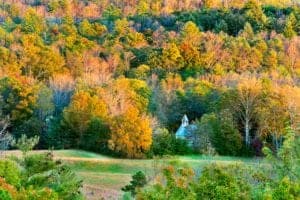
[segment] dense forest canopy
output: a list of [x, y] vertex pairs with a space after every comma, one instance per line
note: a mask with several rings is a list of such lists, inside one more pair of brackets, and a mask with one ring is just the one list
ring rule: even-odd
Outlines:
[[[0, 31], [0, 63], [1, 137], [5, 147], [9, 147], [7, 141], [25, 134], [30, 137], [37, 135], [41, 138], [38, 148], [78, 148], [127, 157], [142, 157], [168, 153], [203, 152], [209, 147], [215, 149], [216, 153], [224, 155], [260, 155], [263, 143], [278, 151], [283, 142], [286, 127], [291, 127], [296, 130], [299, 122], [300, 96], [299, 82], [300, 70], [300, 8], [296, 1], [246, 1], [230, 0], [226, 1], [198, 0], [173, 1], [151, 0], [127, 1], [89, 0], [31, 0], [17, 1], [11, 0], [0, 3], [1, 18]], [[197, 127], [198, 142], [190, 149], [185, 141], [178, 141], [173, 135], [185, 113]], [[162, 150], [165, 141], [170, 147], [166, 151]]]

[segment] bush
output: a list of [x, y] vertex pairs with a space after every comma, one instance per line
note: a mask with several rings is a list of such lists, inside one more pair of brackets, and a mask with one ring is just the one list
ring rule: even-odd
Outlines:
[[154, 134], [152, 145], [150, 150], [152, 154], [160, 156], [167, 155], [182, 155], [187, 154], [191, 152], [191, 148], [188, 145], [187, 141], [180, 139], [176, 139], [175, 135], [174, 134], [170, 134], [168, 130], [166, 129], [158, 129]]
[[0, 177], [3, 177], [7, 183], [12, 185], [17, 186], [20, 184], [20, 171], [16, 163], [12, 161], [8, 160], [0, 160]]
[[274, 184], [273, 188], [272, 197], [274, 199], [283, 199], [281, 200], [288, 199], [298, 199], [300, 196], [300, 183], [295, 182], [291, 181], [288, 177], [284, 177], [278, 184]]
[[173, 144], [174, 138], [169, 132], [167, 129], [159, 129], [155, 131], [153, 139], [151, 148], [151, 152], [155, 155], [160, 155], [158, 156], [167, 155], [173, 155], [174, 153], [174, 148]]
[[198, 183], [196, 183], [196, 189], [197, 199], [224, 199], [222, 200], [231, 199], [250, 199], [250, 188], [247, 182], [239, 177], [235, 172], [230, 170], [233, 166], [224, 166], [213, 164], [205, 167], [202, 173]]
[[12, 200], [12, 197], [11, 196], [8, 192], [8, 191], [1, 189], [0, 190], [0, 199], [3, 200]]
[[4, 179], [0, 177], [0, 199], [3, 200], [11, 200], [17, 196], [17, 192], [14, 186], [11, 185], [6, 182], [5, 179]]
[[132, 180], [130, 181], [130, 185], [126, 185], [126, 186], [122, 188], [122, 191], [126, 192], [130, 192], [132, 196], [135, 196], [137, 192], [137, 190], [138, 190], [143, 187], [147, 184], [147, 179], [144, 173], [140, 171], [137, 172], [137, 173], [132, 176]]
[[70, 169], [70, 168], [64, 165], [59, 161], [53, 160], [53, 156], [50, 152], [45, 154], [29, 155], [25, 157], [23, 164], [24, 172], [24, 186], [27, 187], [31, 186], [35, 189], [36, 188], [48, 188], [52, 190], [57, 194], [59, 199], [72, 200], [83, 199], [80, 190], [82, 184], [81, 180], [78, 180], [76, 176]]
[[162, 199], [179, 200], [183, 199], [188, 200], [192, 200], [196, 199], [196, 195], [193, 189], [191, 186], [193, 182], [194, 173], [192, 169], [186, 168], [176, 170], [173, 166], [168, 166], [170, 167], [166, 167], [163, 171], [163, 178], [162, 183], [158, 183], [138, 193], [137, 198], [138, 199], [145, 199], [160, 200]]

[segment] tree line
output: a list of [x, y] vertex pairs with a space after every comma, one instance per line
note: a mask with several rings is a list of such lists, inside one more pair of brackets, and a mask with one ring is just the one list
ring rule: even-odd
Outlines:
[[[138, 158], [160, 154], [169, 154], [202, 153], [211, 148], [217, 153], [223, 155], [262, 155], [262, 147], [266, 145], [277, 151], [283, 144], [286, 126], [296, 130], [299, 123], [300, 93], [299, 89], [300, 61], [300, 7], [296, 4], [277, 5], [274, 3], [260, 4], [252, 0], [234, 6], [210, 5], [208, 1], [202, 1], [198, 7], [188, 1], [184, 9], [175, 6], [167, 12], [160, 8], [158, 13], [154, 13], [153, 4], [169, 7], [160, 1], [140, 1], [135, 5], [136, 10], [132, 10], [127, 1], [104, 3], [100, 1], [60, 1], [4, 1], [0, 7], [2, 19], [0, 27], [0, 116], [1, 146], [9, 149], [9, 141], [24, 134], [29, 137], [37, 135], [41, 138], [37, 148], [77, 148], [131, 158]], [[201, 139], [197, 144], [190, 148], [185, 141], [177, 140], [173, 134], [179, 126], [181, 118], [185, 113], [198, 126], [197, 133]], [[90, 7], [101, 12], [92, 17], [74, 15], [76, 9]], [[123, 13], [128, 8], [132, 14]], [[45, 13], [39, 11], [43, 8]]]

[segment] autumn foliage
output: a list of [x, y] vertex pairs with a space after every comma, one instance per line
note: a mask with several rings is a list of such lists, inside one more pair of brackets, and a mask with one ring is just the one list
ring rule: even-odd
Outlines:
[[129, 158], [139, 158], [143, 157], [145, 153], [149, 150], [152, 142], [152, 131], [149, 118], [140, 114], [139, 114], [138, 110], [134, 108], [129, 108], [125, 113], [120, 115], [121, 116], [116, 116], [111, 126], [112, 135], [109, 141], [109, 147], [113, 150]]

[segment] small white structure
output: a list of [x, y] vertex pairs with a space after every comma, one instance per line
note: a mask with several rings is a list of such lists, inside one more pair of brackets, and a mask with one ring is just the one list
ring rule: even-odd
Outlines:
[[188, 115], [184, 115], [182, 119], [182, 121], [181, 125], [178, 130], [177, 130], [175, 135], [177, 139], [182, 139], [187, 141], [189, 146], [195, 146], [198, 140], [197, 135], [195, 132], [197, 130], [197, 126], [194, 124], [189, 124], [189, 120], [187, 116]]
[[189, 125], [189, 121], [187, 115], [184, 115], [182, 119], [182, 121], [181, 125], [177, 131], [175, 136], [176, 136], [177, 139], [186, 139], [187, 135], [187, 128]]

